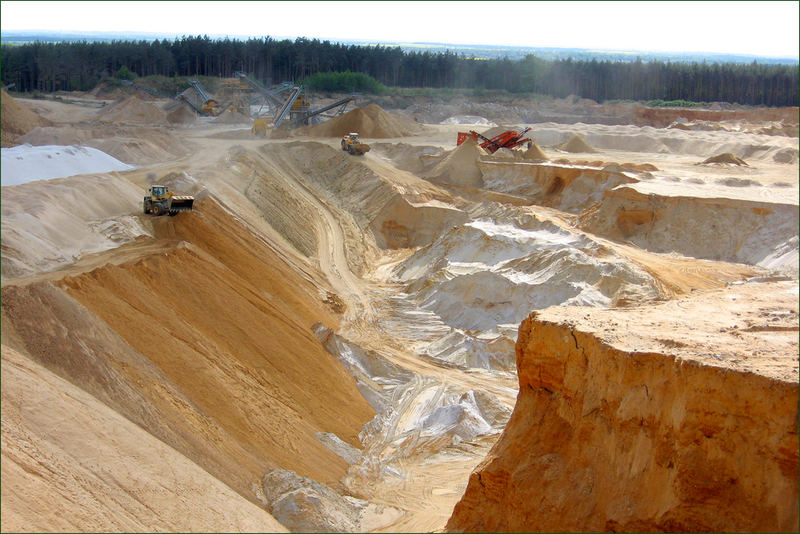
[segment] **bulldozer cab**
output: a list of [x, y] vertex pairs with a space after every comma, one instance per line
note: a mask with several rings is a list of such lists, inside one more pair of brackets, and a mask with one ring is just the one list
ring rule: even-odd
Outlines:
[[167, 192], [167, 188], [164, 186], [154, 186], [151, 188], [151, 192], [152, 196], [159, 198], [166, 196]]

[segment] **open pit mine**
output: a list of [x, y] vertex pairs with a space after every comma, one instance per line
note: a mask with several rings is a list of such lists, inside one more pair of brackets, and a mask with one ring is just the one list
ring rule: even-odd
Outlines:
[[[362, 102], [332, 119], [292, 129], [267, 127], [238, 112], [199, 117], [190, 107], [125, 88], [38, 101], [2, 94], [2, 531], [440, 532], [633, 531], [798, 532], [798, 508], [798, 109], [670, 110], [569, 99], [520, 100], [513, 105]], [[485, 141], [509, 133], [521, 143], [492, 146]], [[357, 151], [344, 145], [357, 132]], [[532, 117], [558, 117], [558, 122], [532, 121]], [[338, 104], [320, 96], [317, 106]]]

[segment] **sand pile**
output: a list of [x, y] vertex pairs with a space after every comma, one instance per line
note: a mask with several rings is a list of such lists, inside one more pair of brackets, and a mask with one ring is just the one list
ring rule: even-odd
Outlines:
[[166, 119], [170, 124], [179, 125], [189, 125], [195, 122], [197, 118], [196, 113], [191, 110], [185, 105], [179, 105], [179, 106], [170, 111], [166, 115]]
[[482, 187], [483, 183], [481, 171], [478, 167], [478, 162], [481, 156], [486, 154], [484, 150], [480, 148], [474, 139], [469, 138], [449, 154], [427, 174], [426, 178], [433, 182], [463, 186]]
[[702, 164], [732, 164], [742, 166], [749, 166], [745, 161], [731, 153], [723, 153], [711, 157], [703, 161]]
[[546, 161], [550, 159], [547, 156], [539, 146], [534, 141], [532, 146], [526, 150], [523, 154], [523, 158], [527, 160], [540, 161]]
[[392, 138], [408, 136], [412, 136], [424, 131], [424, 127], [410, 119], [388, 113], [375, 103], [355, 109], [341, 116], [313, 126], [301, 128], [295, 132], [299, 135], [307, 135], [313, 137], [340, 137], [350, 132], [358, 132], [362, 138]]
[[441, 147], [428, 145], [412, 145], [405, 143], [381, 142], [371, 143], [372, 152], [391, 161], [394, 166], [398, 168], [420, 176], [424, 174], [450, 153], [450, 150], [446, 150]]
[[250, 117], [233, 110], [228, 109], [223, 112], [212, 120], [213, 123], [222, 124], [250, 124], [251, 121]]
[[51, 124], [48, 120], [40, 116], [29, 108], [12, 97], [6, 91], [2, 91], [2, 97], [0, 101], [0, 130], [2, 133], [2, 147], [13, 146], [18, 136], [26, 134], [38, 126], [47, 126]]
[[98, 115], [99, 122], [114, 123], [155, 124], [164, 122], [166, 118], [164, 112], [156, 106], [150, 103], [145, 101], [135, 94], [100, 111]]
[[556, 146], [557, 149], [572, 153], [596, 153], [598, 151], [587, 143], [580, 135], [575, 134], [568, 140]]

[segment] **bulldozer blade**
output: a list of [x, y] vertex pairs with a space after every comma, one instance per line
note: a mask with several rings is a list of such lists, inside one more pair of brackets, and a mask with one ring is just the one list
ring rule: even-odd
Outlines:
[[194, 198], [179, 198], [173, 197], [170, 207], [170, 211], [188, 211], [193, 209]]

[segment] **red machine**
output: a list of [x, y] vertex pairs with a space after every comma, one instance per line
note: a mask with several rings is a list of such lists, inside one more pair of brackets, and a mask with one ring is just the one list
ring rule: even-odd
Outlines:
[[493, 153], [501, 148], [512, 149], [522, 144], [531, 140], [523, 136], [532, 128], [528, 127], [520, 132], [509, 130], [502, 133], [490, 139], [472, 130], [468, 133], [462, 132], [458, 132], [457, 145], [459, 146], [468, 138], [474, 139], [479, 145], [490, 153]]

